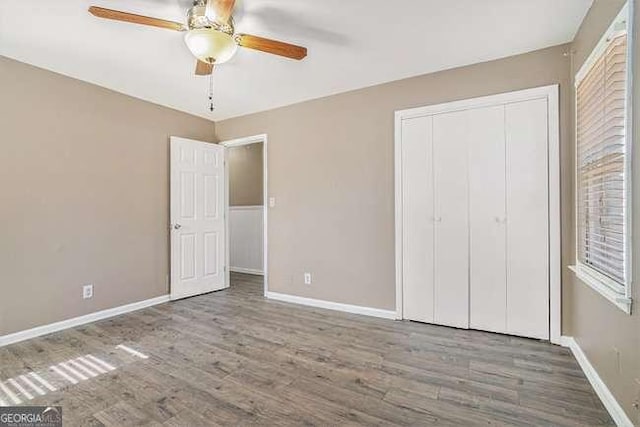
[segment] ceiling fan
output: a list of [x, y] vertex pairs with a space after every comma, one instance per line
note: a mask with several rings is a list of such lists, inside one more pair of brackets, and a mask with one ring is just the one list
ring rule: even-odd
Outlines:
[[232, 15], [236, 0], [194, 0], [193, 6], [188, 10], [186, 24], [94, 6], [89, 7], [89, 12], [95, 16], [102, 18], [162, 28], [181, 32], [185, 32], [185, 43], [197, 60], [195, 75], [208, 75], [212, 74], [214, 66], [219, 65], [229, 60], [236, 52], [238, 46], [256, 50], [297, 60], [305, 58], [307, 54], [307, 48], [279, 41], [252, 35], [235, 33], [234, 23]]

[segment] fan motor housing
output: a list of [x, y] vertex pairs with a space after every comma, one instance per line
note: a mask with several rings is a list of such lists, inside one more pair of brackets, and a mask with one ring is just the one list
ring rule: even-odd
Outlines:
[[206, 15], [206, 6], [204, 1], [198, 0], [194, 2], [194, 6], [189, 9], [187, 13], [187, 22], [189, 30], [205, 28], [210, 28], [230, 35], [234, 35], [234, 26], [232, 17], [229, 18], [228, 23], [222, 23], [215, 21], [211, 21]]

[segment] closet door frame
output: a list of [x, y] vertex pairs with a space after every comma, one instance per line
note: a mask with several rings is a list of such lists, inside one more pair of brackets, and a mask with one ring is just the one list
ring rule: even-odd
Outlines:
[[561, 307], [562, 303], [561, 280], [560, 188], [559, 113], [559, 85], [552, 85], [474, 98], [403, 110], [395, 111], [395, 139], [394, 143], [395, 165], [395, 219], [396, 319], [403, 319], [403, 202], [402, 191], [403, 187], [402, 142], [402, 120], [458, 111], [513, 103], [538, 99], [546, 99], [548, 107], [548, 146], [549, 204], [549, 249], [550, 341], [555, 344], [561, 344]]

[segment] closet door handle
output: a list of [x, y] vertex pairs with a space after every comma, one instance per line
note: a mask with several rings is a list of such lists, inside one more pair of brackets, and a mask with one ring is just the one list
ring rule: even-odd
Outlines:
[[442, 218], [440, 217], [433, 217], [433, 221], [436, 222], [441, 222], [442, 220]]
[[506, 217], [501, 217], [497, 216], [495, 217], [494, 218], [496, 223], [501, 224], [506, 224]]

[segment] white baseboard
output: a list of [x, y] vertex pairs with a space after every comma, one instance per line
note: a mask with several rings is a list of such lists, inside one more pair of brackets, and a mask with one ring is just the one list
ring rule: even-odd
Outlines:
[[164, 303], [169, 301], [169, 295], [162, 296], [153, 298], [125, 305], [104, 310], [73, 318], [65, 320], [2, 336], [0, 336], [0, 347], [37, 337], [70, 328], [127, 313], [159, 304]]
[[260, 270], [253, 269], [240, 267], [231, 267], [229, 268], [230, 272], [242, 273], [247, 274], [264, 276], [264, 272]]
[[633, 427], [634, 425], [607, 386], [601, 378], [575, 339], [569, 336], [561, 336], [561, 345], [569, 348], [572, 352], [593, 388], [605, 407], [608, 411], [617, 426], [626, 427]]
[[396, 314], [395, 310], [386, 310], [340, 303], [333, 302], [285, 294], [266, 291], [265, 298], [286, 302], [304, 305], [314, 307], [339, 311], [382, 318], [389, 319], [396, 319]]

